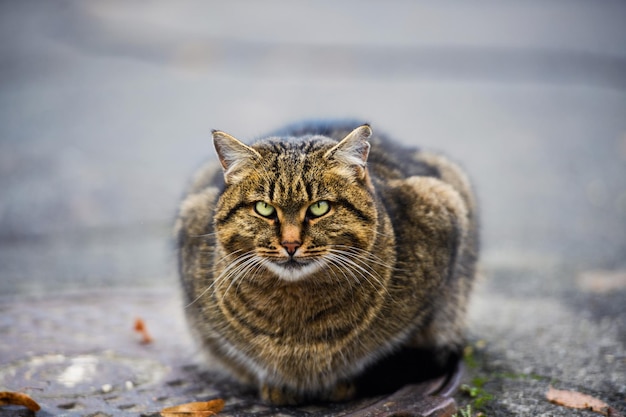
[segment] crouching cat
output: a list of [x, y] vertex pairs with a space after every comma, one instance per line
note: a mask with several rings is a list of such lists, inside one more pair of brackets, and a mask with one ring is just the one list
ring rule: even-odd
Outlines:
[[256, 385], [263, 400], [275, 404], [296, 404], [311, 400], [340, 401], [356, 395], [354, 381], [371, 366], [405, 347], [432, 350], [442, 360], [459, 353], [463, 343], [466, 306], [474, 277], [478, 246], [475, 199], [466, 176], [458, 167], [439, 155], [401, 146], [373, 133], [367, 124], [332, 122], [295, 125], [248, 146], [222, 131], [213, 131], [213, 140], [220, 164], [209, 164], [199, 172], [181, 206], [176, 225], [179, 264], [189, 324], [205, 350], [219, 360], [242, 382]]

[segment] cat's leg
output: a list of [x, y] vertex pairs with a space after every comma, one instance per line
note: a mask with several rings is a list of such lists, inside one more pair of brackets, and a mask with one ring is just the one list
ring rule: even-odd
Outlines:
[[309, 401], [323, 401], [338, 402], [347, 401], [355, 397], [356, 391], [356, 387], [354, 383], [350, 381], [340, 381], [330, 389], [319, 392], [304, 393], [299, 393], [294, 390], [284, 386], [273, 385], [266, 383], [261, 384], [260, 391], [261, 399], [265, 402], [274, 405], [297, 405], [305, 403]]
[[338, 402], [347, 401], [355, 397], [356, 392], [356, 388], [355, 384], [351, 381], [340, 381], [334, 386], [332, 390], [327, 393], [323, 399], [334, 402]]
[[[448, 284], [440, 306], [433, 318], [431, 325], [415, 336], [414, 344], [424, 346], [431, 346], [437, 350], [442, 361], [451, 356], [460, 356], [464, 343], [466, 323], [465, 323], [468, 300], [475, 278], [479, 246], [479, 223], [476, 199], [470, 182], [465, 172], [455, 163], [443, 156], [435, 153], [421, 151], [416, 155], [416, 159], [436, 168], [439, 173], [439, 179], [453, 187], [459, 194], [466, 208], [466, 219], [464, 238], [458, 251], [453, 278]], [[462, 212], [457, 212], [456, 216], [461, 216]], [[455, 198], [449, 193], [448, 198]]]
[[260, 387], [259, 393], [262, 400], [266, 403], [279, 406], [288, 405], [297, 405], [303, 402], [303, 398], [295, 391], [283, 386], [272, 385], [264, 382]]
[[421, 257], [439, 265], [439, 269], [429, 271], [430, 280], [435, 283], [427, 296], [431, 313], [428, 321], [419, 326], [407, 345], [411, 347], [429, 350], [435, 353], [442, 363], [458, 355], [464, 343], [465, 320], [467, 301], [474, 272], [473, 237], [475, 232], [468, 200], [472, 195], [463, 195], [458, 188], [461, 183], [451, 184], [434, 177], [421, 177], [417, 176], [392, 182], [408, 206], [403, 209], [406, 219], [405, 241], [411, 241], [409, 235], [416, 236], [420, 233], [426, 233], [414, 243], [414, 251], [421, 252], [415, 257], [417, 263]]

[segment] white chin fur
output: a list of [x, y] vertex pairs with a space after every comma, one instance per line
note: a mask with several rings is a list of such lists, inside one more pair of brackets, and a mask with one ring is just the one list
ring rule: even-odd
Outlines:
[[298, 281], [318, 271], [322, 266], [319, 262], [315, 262], [295, 268], [289, 267], [283, 267], [282, 265], [270, 262], [265, 265], [272, 273], [276, 274], [279, 278], [289, 282], [293, 282]]

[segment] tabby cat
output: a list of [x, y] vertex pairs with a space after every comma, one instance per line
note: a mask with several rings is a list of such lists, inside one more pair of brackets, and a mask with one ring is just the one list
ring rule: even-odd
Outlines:
[[372, 132], [370, 125], [342, 122], [296, 124], [248, 146], [220, 130], [212, 133], [219, 161], [200, 170], [180, 208], [176, 226], [179, 263], [188, 320], [203, 348], [241, 381], [258, 386], [261, 399], [273, 404], [296, 404], [311, 400], [334, 401], [347, 400], [355, 395], [355, 379], [369, 367], [402, 348], [413, 347], [438, 352], [441, 359], [458, 353], [463, 343], [464, 317], [473, 280], [478, 246], [475, 201], [465, 173], [442, 156], [402, 146]]

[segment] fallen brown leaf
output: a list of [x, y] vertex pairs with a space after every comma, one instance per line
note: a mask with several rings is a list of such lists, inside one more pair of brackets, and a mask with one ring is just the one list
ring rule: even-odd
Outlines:
[[134, 330], [140, 334], [141, 338], [140, 343], [143, 344], [148, 344], [153, 342], [153, 340], [149, 333], [148, 332], [145, 323], [141, 318], [136, 318], [134, 326]]
[[171, 407], [164, 408], [160, 411], [161, 417], [200, 417], [213, 416], [220, 412], [224, 407], [224, 399], [216, 399], [205, 402], [193, 402]]
[[580, 409], [585, 409], [599, 413], [609, 417], [621, 417], [621, 414], [604, 402], [594, 397], [574, 391], [558, 390], [550, 386], [546, 396], [549, 401], [555, 404], [571, 408]]
[[594, 270], [581, 273], [577, 278], [577, 284], [579, 288], [586, 292], [598, 294], [607, 294], [616, 291], [626, 289], [626, 270], [619, 270], [615, 271], [605, 270]]
[[34, 412], [39, 411], [40, 407], [38, 403], [34, 401], [31, 397], [26, 394], [17, 392], [0, 392], [0, 406], [7, 405], [14, 405], [23, 406]]

